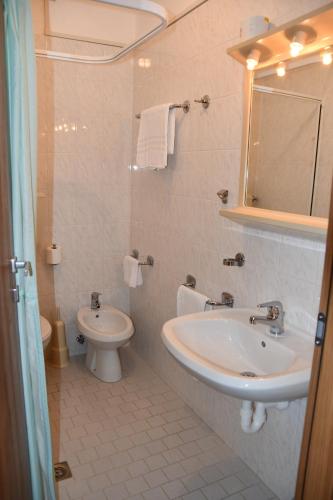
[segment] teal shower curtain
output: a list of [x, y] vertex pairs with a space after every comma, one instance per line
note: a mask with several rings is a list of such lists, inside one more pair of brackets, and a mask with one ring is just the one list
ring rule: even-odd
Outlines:
[[25, 277], [23, 272], [17, 273], [17, 282], [20, 288], [20, 301], [18, 305], [18, 315], [24, 391], [33, 494], [34, 500], [55, 500], [50, 432], [47, 399], [43, 351], [41, 335], [36, 276], [35, 239], [36, 198], [37, 142], [37, 118], [34, 43], [30, 5], [29, 0], [3, 0], [5, 21], [6, 62], [9, 100], [10, 153], [14, 243], [14, 251], [19, 260], [31, 261], [34, 275]]

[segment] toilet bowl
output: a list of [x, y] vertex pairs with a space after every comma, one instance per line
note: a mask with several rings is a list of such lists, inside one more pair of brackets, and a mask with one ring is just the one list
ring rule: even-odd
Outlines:
[[92, 309], [89, 307], [84, 307], [79, 310], [77, 316], [77, 323], [79, 331], [84, 335], [87, 341], [86, 367], [98, 378], [106, 382], [115, 382], [121, 379], [121, 368], [119, 356], [117, 349], [121, 346], [128, 342], [134, 331], [133, 323], [127, 315], [110, 305], [104, 305], [99, 309]]
[[49, 343], [51, 339], [52, 330], [51, 326], [49, 322], [46, 318], [41, 315], [40, 316], [41, 331], [43, 346], [43, 350], [45, 350]]

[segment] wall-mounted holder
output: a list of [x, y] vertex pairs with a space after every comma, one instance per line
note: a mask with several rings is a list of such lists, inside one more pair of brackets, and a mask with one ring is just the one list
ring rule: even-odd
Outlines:
[[223, 265], [228, 266], [236, 266], [240, 267], [244, 266], [245, 262], [245, 258], [244, 254], [239, 252], [239, 253], [236, 254], [235, 258], [224, 258], [223, 261]]
[[228, 202], [229, 191], [226, 189], [222, 189], [217, 192], [217, 196], [219, 197], [223, 204], [227, 204]]
[[202, 106], [205, 110], [206, 109], [210, 106], [210, 97], [207, 95], [205, 95], [199, 99], [194, 99], [194, 102], [202, 104]]
[[[191, 105], [189, 100], [185, 100], [182, 104], [171, 104], [169, 107], [170, 110], [175, 109], [182, 109], [185, 114], [189, 112], [190, 111], [190, 107]], [[139, 119], [141, 118], [141, 113], [137, 113], [135, 116]]]
[[[233, 295], [228, 292], [222, 292], [221, 297], [221, 301], [217, 301], [212, 299], [208, 299], [205, 304], [214, 307], [230, 307], [232, 308], [234, 304], [234, 299]], [[186, 282], [182, 284], [183, 286], [194, 289], [196, 288], [196, 278], [192, 275], [188, 274], [186, 277]]]
[[[142, 266], [153, 266], [154, 264], [154, 258], [150, 255], [148, 255], [146, 259], [147, 260], [143, 262], [139, 262], [139, 265]], [[132, 250], [131, 256], [136, 259], [139, 259], [139, 252], [137, 249], [133, 249], [135, 250]]]
[[213, 308], [216, 307], [228, 307], [233, 308], [234, 304], [234, 299], [233, 295], [228, 292], [222, 292], [221, 297], [221, 301], [217, 301], [210, 299], [207, 300], [206, 304], [212, 306]]
[[189, 274], [186, 277], [186, 281], [187, 282], [183, 283], [183, 287], [184, 286], [195, 289], [196, 285], [196, 278], [193, 276]]

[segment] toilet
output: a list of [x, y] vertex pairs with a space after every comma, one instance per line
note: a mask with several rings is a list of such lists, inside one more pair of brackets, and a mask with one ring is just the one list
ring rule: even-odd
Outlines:
[[130, 318], [126, 314], [110, 305], [103, 305], [98, 309], [92, 309], [89, 307], [84, 307], [79, 310], [77, 316], [77, 323], [79, 331], [84, 335], [87, 341], [87, 345], [86, 366], [96, 377], [105, 382], [115, 382], [121, 380], [121, 366], [119, 356], [117, 349], [129, 341], [134, 332], [133, 324]]
[[40, 316], [41, 333], [42, 337], [43, 349], [45, 351], [51, 339], [52, 331], [51, 325], [47, 319], [41, 315]]

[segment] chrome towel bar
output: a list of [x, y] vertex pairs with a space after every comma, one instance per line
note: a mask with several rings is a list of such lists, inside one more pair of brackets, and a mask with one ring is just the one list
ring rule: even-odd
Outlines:
[[[208, 299], [206, 302], [206, 306], [208, 305], [214, 307], [228, 307], [232, 308], [234, 305], [234, 299], [233, 295], [228, 292], [223, 291], [221, 295], [221, 301], [217, 301], [212, 299]], [[186, 282], [182, 284], [183, 286], [194, 289], [196, 288], [196, 278], [189, 274], [186, 277]]]
[[[150, 255], [148, 255], [146, 259], [147, 260], [143, 262], [139, 262], [139, 265], [142, 266], [153, 266], [154, 264], [154, 258]], [[133, 249], [131, 255], [132, 257], [138, 260], [139, 258], [139, 251], [135, 249]]]
[[[188, 113], [190, 109], [190, 101], [186, 100], [181, 104], [173, 104], [169, 106], [169, 108], [170, 110], [175, 109], [182, 108], [184, 113]], [[141, 117], [141, 113], [135, 114], [136, 118], [140, 119]]]

